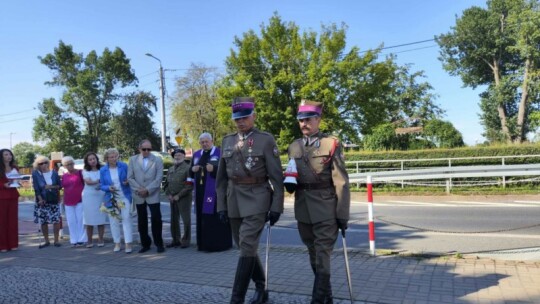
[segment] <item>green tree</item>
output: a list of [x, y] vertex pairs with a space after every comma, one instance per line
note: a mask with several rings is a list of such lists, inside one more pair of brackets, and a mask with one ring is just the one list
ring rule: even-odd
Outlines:
[[376, 151], [387, 150], [400, 150], [400, 146], [398, 137], [395, 132], [395, 128], [393, 124], [389, 123], [384, 123], [386, 124], [381, 124], [374, 128], [373, 129], [371, 134], [365, 136], [363, 141], [363, 145], [366, 150]]
[[276, 13], [271, 17], [268, 25], [261, 25], [260, 35], [251, 30], [234, 39], [235, 48], [226, 59], [226, 75], [219, 84], [217, 113], [220, 121], [225, 124], [230, 123], [230, 101], [237, 96], [253, 96], [256, 100], [257, 124], [259, 128], [275, 135], [279, 146], [283, 150], [293, 139], [301, 135], [296, 119], [297, 106], [302, 99], [322, 101], [324, 105], [324, 119], [320, 129], [326, 132], [332, 131], [346, 141], [354, 142], [359, 140], [360, 134], [370, 134], [372, 128], [378, 125], [404, 116], [417, 115], [435, 116], [441, 112], [433, 103], [429, 85], [416, 83], [423, 73], [410, 73], [408, 67], [399, 67], [391, 56], [381, 61], [378, 57], [380, 50], [368, 51], [362, 54], [356, 45], [346, 50], [346, 26], [322, 26], [320, 33], [309, 31], [301, 33], [298, 27], [292, 22], [284, 23]]
[[58, 106], [54, 98], [49, 98], [38, 104], [38, 109], [42, 114], [34, 120], [33, 133], [33, 140], [45, 142], [47, 150], [52, 151], [62, 151], [66, 155], [71, 155], [75, 157], [82, 157], [85, 151], [85, 140], [76, 120], [70, 116], [69, 112]]
[[536, 141], [540, 140], [540, 111], [535, 111], [529, 114], [530, 121], [530, 124], [531, 130], [535, 132], [534, 139]]
[[132, 93], [126, 95], [123, 99], [124, 104], [121, 113], [113, 116], [110, 123], [110, 127], [106, 137], [105, 143], [118, 149], [121, 155], [126, 156], [130, 156], [137, 152], [139, 143], [143, 139], [149, 139], [153, 147], [161, 147], [161, 141], [160, 136], [154, 128], [152, 118], [153, 114], [152, 110], [157, 111], [157, 101], [155, 96], [148, 92], [140, 91]]
[[19, 167], [31, 167], [36, 155], [48, 155], [49, 151], [38, 145], [34, 145], [30, 143], [26, 142], [22, 142], [15, 145], [12, 150], [14, 156], [16, 160]]
[[[538, 88], [540, 60], [540, 19], [539, 2], [535, 0], [492, 0], [487, 2], [487, 8], [472, 7], [464, 11], [461, 17], [456, 20], [456, 24], [449, 33], [436, 37], [437, 42], [441, 48], [441, 60], [445, 69], [452, 75], [460, 76], [465, 86], [475, 88], [482, 85], [488, 85], [488, 92], [481, 97], [490, 101], [483, 101], [483, 110], [487, 111], [491, 107], [495, 107], [500, 122], [486, 121], [493, 118], [493, 110], [481, 117], [488, 136], [495, 138], [502, 136], [505, 140], [510, 141], [522, 142], [525, 138], [528, 130], [527, 119], [531, 104], [536, 104], [540, 102], [539, 96], [531, 93]], [[517, 108], [517, 113], [513, 112], [513, 107]], [[500, 129], [488, 129], [497, 127]]]
[[415, 136], [414, 134], [397, 134], [396, 131], [395, 124], [391, 123], [384, 123], [373, 128], [372, 133], [365, 136], [363, 140], [363, 145], [366, 150], [376, 151], [397, 150], [420, 149], [433, 148], [433, 144]]
[[[43, 134], [52, 141], [79, 141], [74, 137], [82, 135], [83, 151], [98, 151], [100, 138], [106, 134], [109, 120], [112, 116], [111, 107], [121, 96], [114, 90], [136, 84], [137, 79], [131, 68], [130, 61], [121, 49], [117, 48], [112, 52], [106, 47], [100, 57], [93, 49], [87, 56], [74, 52], [72, 46], [60, 41], [54, 52], [43, 57], [38, 57], [42, 63], [50, 69], [53, 74], [53, 80], [46, 82], [47, 85], [63, 87], [64, 91], [60, 103], [56, 106], [62, 113], [54, 123], [62, 124], [62, 120], [71, 118], [77, 123], [75, 133], [67, 133], [65, 138], [59, 138], [57, 133]], [[78, 126], [81, 121], [84, 127]]]
[[174, 96], [171, 100], [172, 108], [172, 119], [178, 130], [179, 128], [184, 140], [181, 145], [188, 147], [198, 148], [198, 138], [201, 133], [207, 132], [213, 135], [214, 140], [218, 145], [223, 136], [234, 129], [231, 120], [227, 120], [222, 124], [217, 118], [216, 104], [217, 100], [214, 86], [220, 77], [216, 69], [199, 64], [192, 64], [185, 76], [176, 79], [176, 89]]
[[427, 121], [423, 128], [423, 137], [427, 138], [431, 142], [438, 148], [452, 148], [465, 146], [464, 145], [463, 139], [461, 134], [450, 122], [444, 121], [437, 119]]
[[511, 100], [515, 98], [515, 86], [503, 83], [497, 87], [490, 85], [485, 91], [480, 94], [480, 122], [484, 127], [484, 131], [482, 135], [491, 143], [504, 142], [508, 141], [507, 135], [503, 132], [497, 109], [498, 105], [502, 105], [507, 116], [506, 124], [506, 128], [510, 134], [516, 134], [515, 125], [516, 127], [516, 119], [518, 111], [517, 102], [503, 102], [506, 100]]

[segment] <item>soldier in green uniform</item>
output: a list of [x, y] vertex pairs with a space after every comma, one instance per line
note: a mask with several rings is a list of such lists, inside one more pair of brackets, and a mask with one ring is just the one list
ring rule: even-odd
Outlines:
[[[344, 162], [341, 145], [337, 138], [319, 132], [322, 110], [322, 103], [303, 100], [299, 106], [297, 117], [303, 137], [290, 144], [288, 151], [290, 162], [285, 174], [285, 186], [290, 193], [296, 191], [294, 208], [300, 236], [308, 250], [312, 269], [315, 275], [311, 303], [332, 303], [332, 294], [330, 280], [330, 259], [338, 234], [339, 229], [346, 230], [349, 218], [350, 200], [349, 181]], [[296, 177], [296, 184], [287, 182], [292, 177]]]
[[[176, 149], [170, 154], [174, 159], [174, 165], [168, 169], [167, 182], [164, 188], [166, 194], [170, 202], [171, 208], [171, 219], [170, 226], [172, 238], [172, 242], [166, 246], [167, 248], [178, 247], [185, 248], [189, 247], [191, 238], [191, 213], [192, 197], [193, 183], [189, 175], [189, 171], [190, 165], [185, 162], [185, 151], [182, 149]], [[180, 216], [182, 220], [185, 234], [181, 237], [180, 224]]]
[[265, 288], [265, 274], [258, 253], [258, 245], [265, 222], [270, 221], [271, 226], [278, 221], [283, 209], [284, 190], [283, 185], [283, 176], [278, 151], [274, 137], [253, 127], [256, 116], [254, 109], [254, 99], [250, 97], [234, 98], [232, 106], [232, 117], [236, 125], [238, 132], [225, 136], [222, 142], [222, 156], [218, 167], [216, 188], [217, 194], [217, 207], [221, 220], [230, 222], [233, 238], [240, 250], [240, 254], [230, 303], [243, 303], [251, 279], [255, 282], [256, 292], [249, 303], [266, 303], [268, 299], [268, 292]]

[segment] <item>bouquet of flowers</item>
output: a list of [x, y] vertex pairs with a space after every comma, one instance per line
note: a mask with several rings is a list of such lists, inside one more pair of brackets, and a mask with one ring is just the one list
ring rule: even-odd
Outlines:
[[100, 206], [100, 211], [108, 214], [114, 218], [121, 222], [122, 219], [121, 214], [121, 209], [125, 207], [125, 206], [124, 202], [118, 200], [117, 198], [118, 194], [117, 191], [111, 191], [111, 198], [108, 202], [103, 202], [101, 208]]

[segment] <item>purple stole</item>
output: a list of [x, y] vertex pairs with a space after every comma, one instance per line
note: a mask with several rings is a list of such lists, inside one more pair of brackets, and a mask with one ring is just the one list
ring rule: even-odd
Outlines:
[[[203, 200], [202, 210], [202, 214], [214, 214], [214, 212], [216, 201], [216, 183], [215, 179], [211, 174], [207, 174], [206, 177], [205, 188]], [[220, 153], [220, 149], [214, 146], [211, 151], [209, 157], [208, 162], [213, 162], [217, 163], [219, 161]], [[203, 150], [201, 149], [197, 151], [193, 154], [194, 165], [197, 165], [202, 155]]]

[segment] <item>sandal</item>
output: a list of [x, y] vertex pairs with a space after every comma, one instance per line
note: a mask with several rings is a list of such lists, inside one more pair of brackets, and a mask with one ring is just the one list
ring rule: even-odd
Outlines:
[[104, 245], [104, 241], [103, 243], [99, 243], [98, 242], [97, 247], [104, 247], [105, 243]]
[[38, 246], [39, 249], [44, 248], [50, 246], [50, 242], [45, 242], [47, 243], [41, 244]]
[[93, 248], [94, 246], [94, 244], [92, 243], [90, 243], [86, 245], [86, 248]]
[[58, 242], [55, 242], [54, 245], [54, 247], [59, 247], [62, 245]]

